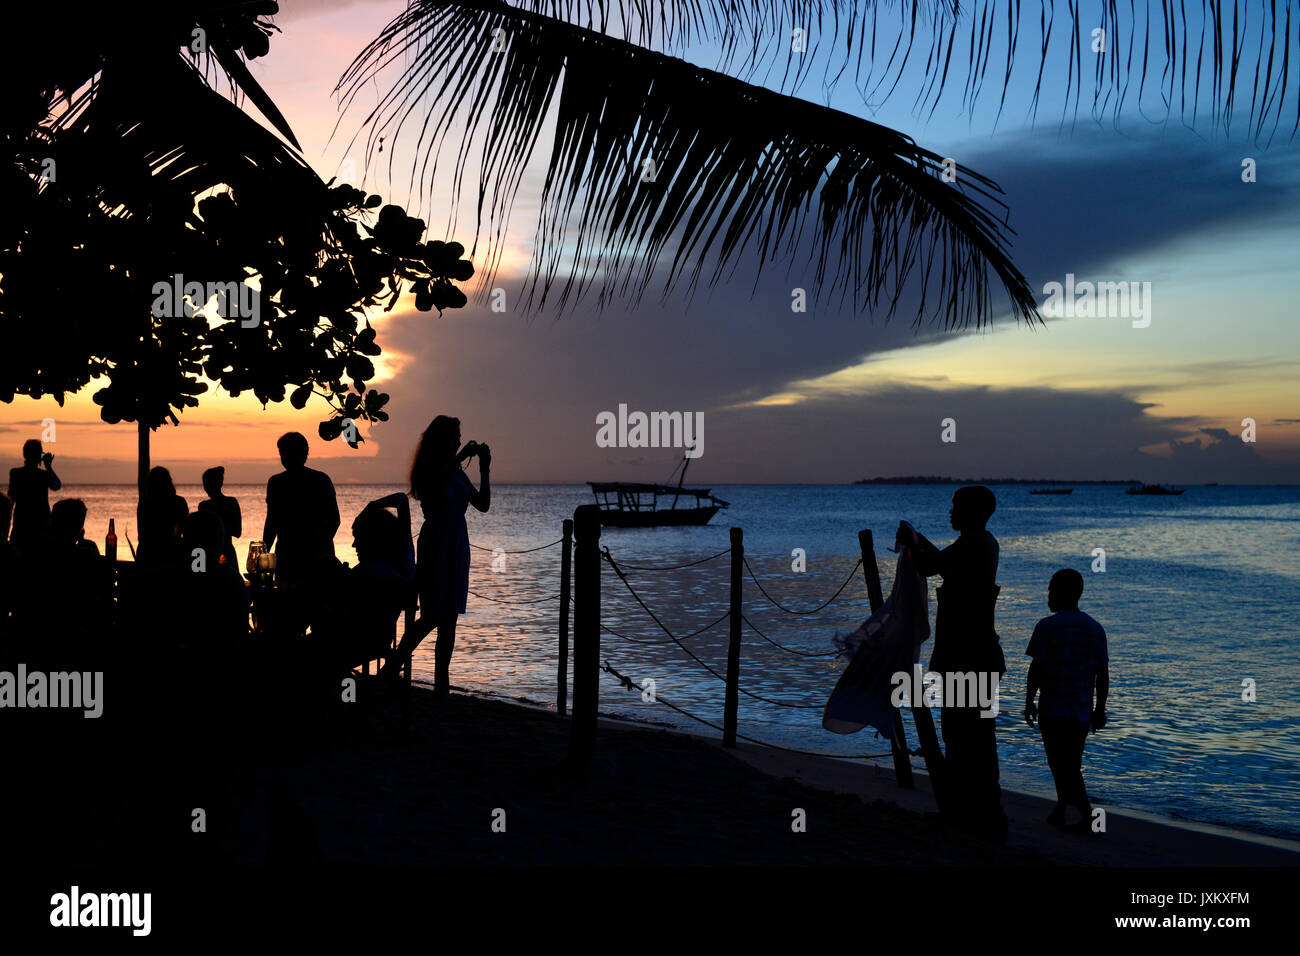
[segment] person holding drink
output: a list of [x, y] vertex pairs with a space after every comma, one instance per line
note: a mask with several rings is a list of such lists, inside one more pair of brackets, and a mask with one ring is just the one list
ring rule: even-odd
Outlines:
[[[466, 610], [470, 563], [470, 548], [465, 515], [469, 503], [482, 513], [489, 511], [491, 450], [487, 445], [472, 441], [461, 447], [460, 419], [439, 414], [424, 431], [417, 448], [410, 476], [411, 495], [419, 501], [425, 518], [417, 542], [416, 582], [419, 598], [419, 615], [410, 631], [404, 635], [395, 655], [385, 665], [383, 672], [390, 676], [407, 660], [423, 638], [436, 628], [435, 661], [435, 696], [446, 699], [449, 692], [449, 665], [454, 648], [457, 617]], [[480, 482], [477, 489], [460, 466], [474, 456], [478, 458]]]
[[11, 543], [21, 553], [28, 555], [39, 546], [49, 527], [51, 511], [49, 501], [49, 491], [60, 491], [62, 484], [52, 467], [53, 454], [44, 451], [40, 439], [30, 439], [23, 444], [24, 465], [10, 470], [8, 496], [13, 502]]
[[278, 440], [277, 445], [284, 471], [272, 476], [267, 482], [265, 519], [262, 540], [263, 550], [269, 554], [275, 548], [275, 578], [280, 585], [292, 587], [317, 583], [337, 567], [333, 540], [341, 522], [334, 486], [327, 474], [307, 466], [309, 445], [306, 437], [299, 432], [288, 432]]

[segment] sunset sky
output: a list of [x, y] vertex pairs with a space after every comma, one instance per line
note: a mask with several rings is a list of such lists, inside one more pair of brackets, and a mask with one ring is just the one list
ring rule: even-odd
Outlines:
[[[694, 295], [649, 296], [638, 306], [525, 315], [476, 305], [438, 317], [404, 306], [375, 320], [384, 353], [376, 386], [391, 393], [391, 422], [374, 428], [358, 452], [315, 436], [325, 406], [263, 408], [249, 396], [207, 395], [200, 408], [154, 434], [153, 457], [186, 484], [211, 464], [225, 464], [229, 483], [263, 482], [275, 467], [274, 440], [287, 429], [309, 435], [314, 460], [338, 481], [401, 481], [419, 431], [439, 412], [461, 417], [464, 437], [492, 443], [497, 481], [663, 480], [677, 463], [673, 450], [597, 448], [596, 415], [617, 408], [705, 413], [705, 452], [690, 468], [699, 482], [842, 482], [875, 475], [921, 474], [1275, 483], [1300, 483], [1300, 327], [1295, 320], [1300, 288], [1300, 151], [1286, 121], [1270, 145], [1246, 132], [1152, 122], [1132, 111], [1116, 126], [1080, 116], [1073, 128], [1061, 129], [1059, 99], [1028, 122], [1029, 69], [995, 127], [995, 108], [959, 115], [959, 95], [927, 117], [913, 115], [910, 89], [868, 112], [851, 84], [836, 90], [829, 104], [907, 132], [924, 146], [994, 178], [1006, 191], [1014, 237], [1012, 257], [1038, 294], [1052, 280], [1148, 281], [1152, 289], [1151, 326], [1136, 329], [1127, 318], [1059, 318], [1037, 329], [1002, 320], [984, 332], [950, 333], [811, 304], [806, 315], [791, 312], [791, 288], [813, 284], [801, 261], [755, 274], [741, 266], [734, 281]], [[401, 0], [285, 2], [270, 54], [251, 68], [288, 119], [314, 168], [328, 180], [350, 159], [361, 177], [365, 157], [348, 143], [362, 123], [365, 97], [340, 120], [334, 86], [355, 54], [404, 6]], [[16, 465], [23, 439], [37, 436], [46, 417], [57, 423], [56, 469], [70, 483], [134, 481], [135, 427], [104, 425], [90, 399], [93, 385], [65, 404], [21, 398], [0, 409], [3, 448]], [[431, 234], [473, 244], [473, 189], [448, 233], [449, 204], [437, 194], [421, 202], [409, 193], [410, 143], [401, 143], [389, 178], [372, 167], [364, 185], [428, 220]], [[510, 303], [530, 261], [538, 182], [533, 178], [519, 195], [498, 280]], [[940, 421], [956, 418], [958, 442], [940, 442]], [[1257, 443], [1240, 441], [1245, 418], [1257, 422]], [[1256, 160], [1257, 182], [1242, 182], [1242, 160]], [[1065, 80], [1049, 63], [1048, 94]]]

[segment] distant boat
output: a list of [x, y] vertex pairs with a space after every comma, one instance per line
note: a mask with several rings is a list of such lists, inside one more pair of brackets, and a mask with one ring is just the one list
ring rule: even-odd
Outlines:
[[1180, 495], [1184, 493], [1185, 489], [1175, 489], [1171, 487], [1166, 487], [1158, 484], [1152, 485], [1143, 483], [1140, 486], [1127, 488], [1125, 494], [1134, 495]]
[[1071, 488], [1057, 489], [1053, 488], [1051, 489], [1031, 489], [1028, 494], [1035, 495], [1068, 495], [1075, 489]]
[[628, 527], [693, 526], [705, 525], [719, 510], [728, 506], [727, 502], [711, 494], [711, 489], [687, 488], [683, 484], [690, 458], [684, 455], [678, 485], [666, 484], [618, 482], [588, 482], [595, 496], [603, 526]]

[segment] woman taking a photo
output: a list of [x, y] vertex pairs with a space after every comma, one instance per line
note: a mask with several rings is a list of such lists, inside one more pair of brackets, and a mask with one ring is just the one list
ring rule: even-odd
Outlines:
[[[437, 629], [435, 649], [435, 695], [441, 699], [449, 694], [449, 666], [454, 647], [457, 616], [466, 610], [470, 562], [470, 549], [465, 514], [469, 503], [485, 514], [490, 507], [490, 447], [471, 441], [461, 448], [460, 421], [440, 414], [423, 432], [416, 452], [410, 476], [411, 493], [420, 503], [425, 518], [417, 542], [416, 584], [419, 596], [419, 615], [409, 633], [405, 634], [395, 655], [385, 664], [385, 671], [393, 674], [431, 630]], [[480, 481], [477, 490], [461, 467], [461, 463], [477, 455]]]

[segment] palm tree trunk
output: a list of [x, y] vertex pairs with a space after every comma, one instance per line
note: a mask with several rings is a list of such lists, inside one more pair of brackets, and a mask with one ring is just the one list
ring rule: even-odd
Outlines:
[[144, 497], [147, 479], [150, 468], [150, 430], [146, 423], [138, 421], [138, 491], [140, 499]]

